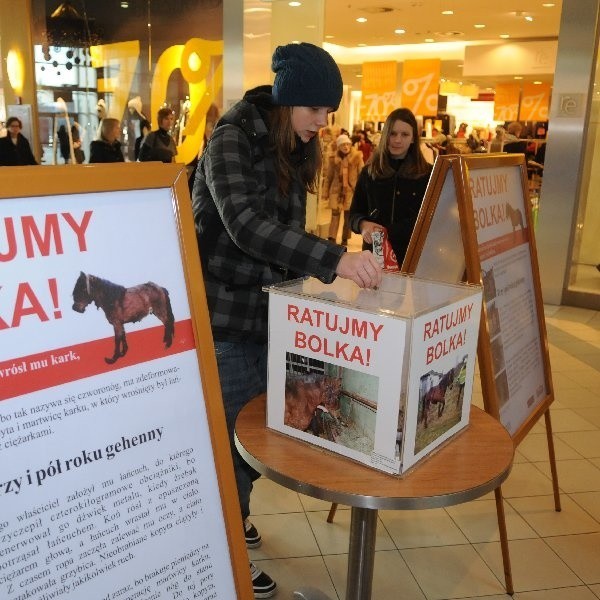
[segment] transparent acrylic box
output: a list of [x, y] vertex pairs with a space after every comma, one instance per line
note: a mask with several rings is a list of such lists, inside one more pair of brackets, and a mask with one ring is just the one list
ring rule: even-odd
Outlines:
[[267, 404], [267, 427], [324, 448], [388, 473], [401, 474], [468, 425], [481, 309], [482, 290], [480, 286], [442, 283], [399, 274], [385, 273], [379, 290], [362, 290], [351, 281], [338, 278], [330, 285], [313, 278], [298, 279], [266, 288], [269, 293], [269, 348]]

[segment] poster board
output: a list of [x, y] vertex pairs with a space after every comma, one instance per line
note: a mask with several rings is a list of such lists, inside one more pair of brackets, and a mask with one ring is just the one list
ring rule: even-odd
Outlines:
[[[0, 575], [0, 597], [10, 600], [28, 597], [93, 598], [253, 598], [227, 433], [185, 171], [181, 165], [145, 163], [2, 168], [0, 175], [0, 264], [0, 481], [0, 529], [3, 569]], [[131, 316], [117, 342], [112, 325], [124, 311]], [[124, 298], [121, 311], [112, 311], [114, 297]]]
[[483, 314], [480, 329], [478, 354], [485, 408], [500, 420], [518, 445], [554, 399], [535, 241], [528, 192], [526, 165], [523, 155], [447, 155], [437, 159], [412, 239], [402, 269], [419, 277], [452, 282], [466, 279], [469, 283], [480, 283], [484, 286]]

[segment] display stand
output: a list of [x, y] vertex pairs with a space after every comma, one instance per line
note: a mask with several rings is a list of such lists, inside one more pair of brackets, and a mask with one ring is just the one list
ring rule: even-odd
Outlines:
[[115, 164], [5, 168], [0, 173], [0, 260], [3, 275], [0, 298], [0, 480], [4, 482], [0, 496], [0, 530], [11, 538], [2, 558], [12, 565], [0, 585], [0, 596], [9, 600], [19, 597], [103, 598], [253, 598], [238, 498], [225, 490], [236, 489], [185, 170], [177, 164], [131, 163]]
[[[560, 499], [549, 408], [554, 399], [535, 241], [528, 192], [527, 168], [523, 155], [450, 155], [438, 157], [402, 269], [419, 277], [449, 282], [466, 281], [484, 285], [484, 308], [480, 328], [478, 350], [479, 365], [485, 409], [503, 423], [517, 446], [543, 415], [545, 420], [556, 510], [560, 512]], [[501, 491], [499, 487], [495, 493], [508, 594], [513, 592]]]

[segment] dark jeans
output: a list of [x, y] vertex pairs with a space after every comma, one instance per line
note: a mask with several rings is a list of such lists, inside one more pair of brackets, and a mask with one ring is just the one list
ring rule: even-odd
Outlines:
[[332, 209], [332, 214], [329, 231], [329, 239], [336, 240], [342, 211], [344, 219], [342, 229], [342, 244], [348, 241], [351, 235], [350, 227], [349, 210], [345, 211], [337, 210]]
[[268, 345], [249, 342], [215, 342], [215, 349], [228, 430], [242, 516], [244, 520], [250, 513], [250, 496], [253, 486], [253, 482], [261, 475], [245, 462], [235, 447], [234, 438], [235, 421], [241, 409], [254, 397], [267, 391], [267, 365]]

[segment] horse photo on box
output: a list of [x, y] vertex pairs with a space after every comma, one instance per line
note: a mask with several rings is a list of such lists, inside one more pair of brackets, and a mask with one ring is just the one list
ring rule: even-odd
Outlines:
[[467, 356], [464, 356], [458, 364], [444, 372], [430, 371], [420, 377], [419, 402], [417, 417], [417, 429], [415, 439], [415, 453], [419, 452], [430, 444], [459, 422], [462, 416], [463, 400], [461, 392], [462, 386], [457, 382], [462, 366], [467, 364]]
[[73, 310], [82, 314], [88, 305], [93, 302], [98, 309], [102, 309], [108, 322], [114, 327], [114, 349], [113, 356], [105, 359], [106, 363], [112, 364], [127, 353], [128, 348], [124, 324], [137, 322], [151, 314], [155, 315], [164, 325], [163, 343], [167, 349], [171, 346], [174, 335], [174, 319], [168, 290], [152, 282], [149, 282], [131, 287], [126, 287], [101, 278], [81, 271], [73, 290]]

